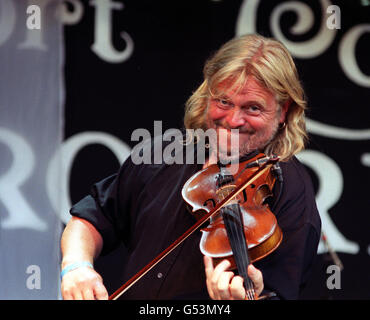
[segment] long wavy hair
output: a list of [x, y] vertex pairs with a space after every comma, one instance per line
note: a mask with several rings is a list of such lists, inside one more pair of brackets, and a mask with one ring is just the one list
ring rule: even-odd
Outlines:
[[206, 117], [209, 98], [215, 94], [216, 89], [220, 83], [226, 80], [230, 81], [236, 89], [241, 88], [246, 82], [248, 77], [252, 76], [274, 95], [280, 110], [285, 103], [289, 104], [284, 127], [279, 129], [275, 137], [265, 148], [264, 152], [269, 155], [274, 154], [279, 155], [282, 161], [286, 161], [304, 148], [307, 137], [304, 118], [307, 105], [304, 92], [299, 79], [295, 64], [290, 54], [283, 44], [276, 40], [263, 37], [259, 35], [246, 35], [232, 39], [224, 44], [206, 63], [203, 70], [204, 81], [186, 102], [184, 124], [186, 129], [201, 129], [206, 130]]

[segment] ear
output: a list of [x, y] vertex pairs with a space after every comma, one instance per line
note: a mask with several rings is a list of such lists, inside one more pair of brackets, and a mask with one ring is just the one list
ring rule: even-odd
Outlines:
[[280, 116], [279, 123], [283, 124], [285, 122], [286, 116], [287, 113], [290, 106], [292, 102], [292, 101], [293, 100], [289, 99], [282, 105], [281, 109], [281, 113]]

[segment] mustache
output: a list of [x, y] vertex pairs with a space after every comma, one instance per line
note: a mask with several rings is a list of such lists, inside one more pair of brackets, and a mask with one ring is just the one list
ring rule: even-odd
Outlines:
[[232, 127], [227, 124], [228, 123], [223, 123], [219, 121], [215, 121], [214, 124], [216, 129], [221, 129], [230, 130], [231, 132], [232, 128], [234, 130], [238, 130], [238, 133], [243, 133], [254, 134], [255, 132], [255, 130], [249, 128], [244, 126], [236, 127]]

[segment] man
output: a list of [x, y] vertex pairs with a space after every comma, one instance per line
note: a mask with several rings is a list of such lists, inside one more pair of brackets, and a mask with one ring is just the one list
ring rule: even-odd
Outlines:
[[[300, 290], [308, 279], [310, 268], [315, 257], [320, 236], [320, 219], [316, 207], [312, 185], [309, 176], [294, 155], [303, 149], [306, 137], [304, 118], [306, 104], [295, 66], [290, 54], [280, 42], [255, 35], [248, 35], [230, 40], [207, 62], [204, 69], [204, 81], [187, 102], [184, 122], [187, 129], [213, 129], [217, 134], [209, 139], [210, 151], [204, 164], [136, 164], [135, 160], [144, 150], [136, 150], [120, 169], [119, 173], [96, 184], [91, 194], [83, 199], [71, 209], [72, 217], [63, 234], [61, 244], [63, 257], [62, 266], [62, 294], [65, 299], [106, 299], [108, 295], [101, 277], [93, 268], [93, 261], [100, 255], [111, 251], [123, 242], [129, 252], [124, 274], [128, 279], [167, 247], [195, 222], [181, 197], [182, 186], [195, 173], [211, 164], [226, 159], [236, 162], [262, 151], [268, 155], [280, 155], [282, 172], [274, 188], [274, 195], [269, 204], [283, 232], [283, 241], [275, 251], [265, 258], [249, 266], [248, 274], [254, 284], [256, 296], [272, 292], [280, 299], [298, 299]], [[212, 258], [201, 255], [199, 248], [200, 232], [196, 232], [125, 293], [122, 298], [131, 299], [243, 299], [247, 297], [242, 278], [229, 269], [230, 264], [226, 259], [216, 266]], [[235, 147], [232, 143], [236, 135], [238, 143]]]

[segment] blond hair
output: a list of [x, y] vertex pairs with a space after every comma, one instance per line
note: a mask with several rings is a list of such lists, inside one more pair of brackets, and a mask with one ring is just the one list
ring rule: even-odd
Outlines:
[[280, 156], [282, 161], [287, 160], [303, 149], [307, 138], [304, 117], [306, 103], [304, 94], [293, 59], [288, 51], [280, 42], [257, 35], [245, 35], [231, 40], [222, 46], [206, 63], [203, 70], [204, 78], [203, 82], [187, 101], [185, 111], [184, 124], [187, 129], [206, 129], [206, 115], [209, 97], [213, 95], [215, 90], [220, 83], [226, 80], [232, 80], [233, 85], [240, 88], [247, 80], [247, 76], [252, 76], [275, 95], [277, 103], [281, 107], [286, 103], [290, 104], [286, 115], [285, 126], [279, 130], [274, 138], [264, 150], [267, 155], [275, 154]]

